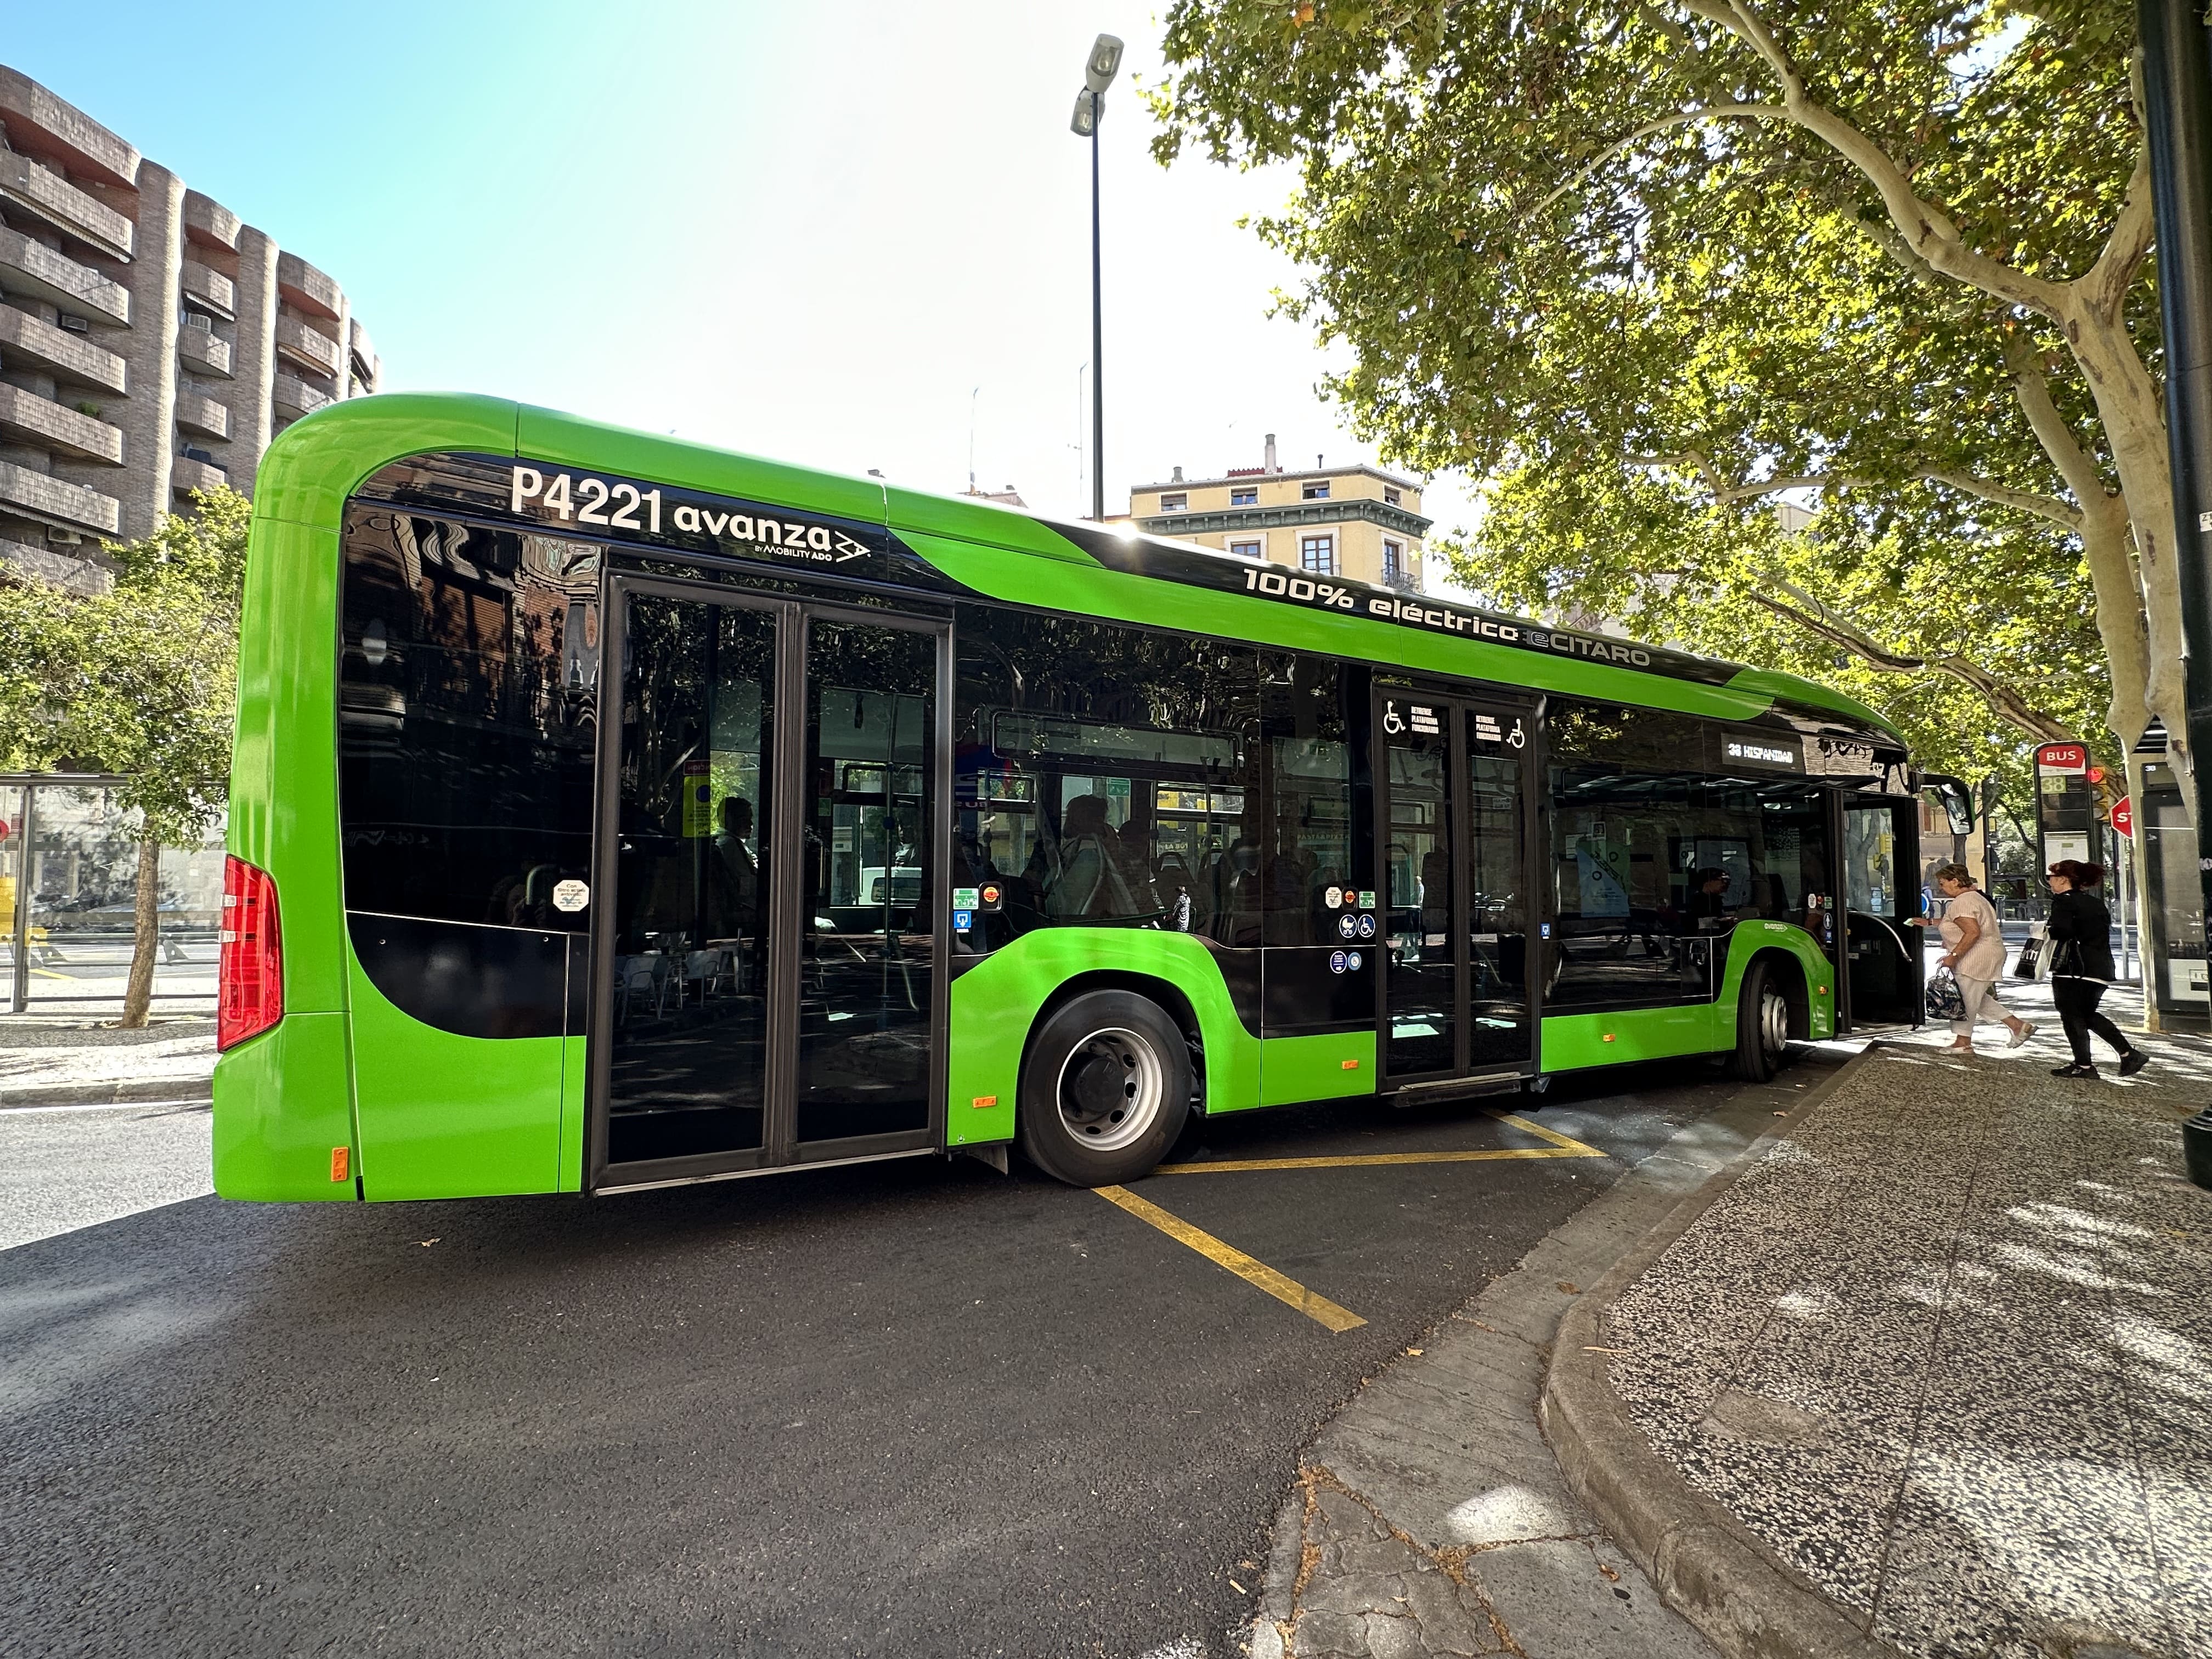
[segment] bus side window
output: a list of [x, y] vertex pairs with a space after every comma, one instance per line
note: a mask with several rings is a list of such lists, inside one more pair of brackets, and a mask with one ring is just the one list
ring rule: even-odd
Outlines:
[[1256, 653], [1202, 639], [984, 606], [962, 606], [957, 615], [957, 672], [955, 718], [958, 840], [972, 869], [986, 863], [1006, 878], [1007, 902], [963, 940], [966, 950], [991, 949], [1034, 926], [1087, 924], [1207, 931], [1224, 899], [1216, 866], [1248, 830], [1246, 817], [1256, 798], [1247, 780], [1258, 672]]

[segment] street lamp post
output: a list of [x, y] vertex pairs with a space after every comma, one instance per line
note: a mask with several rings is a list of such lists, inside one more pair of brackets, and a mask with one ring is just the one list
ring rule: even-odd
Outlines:
[[[2181, 735], [2191, 764], [2201, 883], [2207, 921], [2212, 921], [2212, 44], [2194, 0], [2138, 0], [2147, 146], [2151, 167], [2166, 374], [2176, 563], [2183, 616], [2185, 730]], [[2212, 1109], [2183, 1127], [2191, 1179], [2212, 1188]], [[2155, 994], [2150, 964], [2143, 975], [2147, 1005]]]
[[1091, 50], [1085, 66], [1085, 86], [1079, 94], [1070, 127], [1076, 135], [1090, 141], [1091, 154], [1092, 299], [1092, 520], [1103, 520], [1104, 495], [1103, 459], [1103, 301], [1101, 268], [1100, 187], [1098, 130], [1104, 94], [1117, 75], [1124, 43], [1117, 37], [1101, 33]]

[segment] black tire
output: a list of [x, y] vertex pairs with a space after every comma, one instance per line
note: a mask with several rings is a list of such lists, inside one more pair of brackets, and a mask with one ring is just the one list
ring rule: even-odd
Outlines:
[[1045, 1173], [1073, 1186], [1091, 1188], [1139, 1179], [1158, 1164], [1181, 1133], [1188, 1115], [1194, 1074], [1188, 1048], [1180, 1026], [1154, 1002], [1131, 991], [1102, 990], [1080, 994], [1054, 1012], [1036, 1033], [1024, 1066], [1018, 1109], [1018, 1145], [1026, 1158]]
[[1789, 1060], [1788, 1036], [1790, 1021], [1788, 997], [1774, 963], [1762, 958], [1751, 963], [1741, 980], [1738, 1005], [1736, 1046], [1729, 1065], [1733, 1075], [1746, 1081], [1761, 1083], [1770, 1080]]

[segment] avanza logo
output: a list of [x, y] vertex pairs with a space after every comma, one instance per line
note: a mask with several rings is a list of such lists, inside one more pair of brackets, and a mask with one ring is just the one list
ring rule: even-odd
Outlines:
[[810, 556], [825, 556], [829, 562], [842, 562], [869, 550], [846, 533], [824, 526], [777, 520], [734, 512], [725, 513], [687, 504], [676, 507], [669, 516], [675, 530], [751, 543], [757, 547], [771, 548], [783, 553], [802, 552]]
[[[567, 523], [637, 532], [656, 538], [663, 533], [664, 506], [662, 488], [643, 489], [633, 483], [515, 465], [509, 472], [510, 510]], [[733, 502], [724, 509], [690, 501], [670, 505], [664, 516], [675, 532], [750, 544], [748, 550], [771, 550], [778, 555], [821, 563], [840, 563], [870, 551], [865, 544], [833, 526], [742, 511]]]

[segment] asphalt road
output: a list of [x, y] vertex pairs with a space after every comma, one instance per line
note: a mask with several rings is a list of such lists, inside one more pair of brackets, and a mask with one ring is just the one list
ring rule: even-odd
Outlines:
[[[554, 1653], [1226, 1656], [1251, 1612], [1267, 1529], [1310, 1435], [1360, 1383], [1681, 1125], [1717, 1105], [1735, 1087], [1701, 1065], [1668, 1065], [1555, 1087], [1535, 1121], [1609, 1155], [1154, 1176], [1137, 1194], [1365, 1320], [1339, 1334], [1097, 1194], [934, 1158], [623, 1196], [384, 1206], [252, 1206], [196, 1197], [0, 1250], [0, 1627], [10, 1654]], [[1216, 1126], [1185, 1157], [1225, 1159], [1529, 1148], [1547, 1143], [1468, 1106], [1296, 1109]], [[85, 1133], [81, 1118], [7, 1114], [0, 1152]], [[106, 1157], [126, 1166], [176, 1124], [116, 1112]]]

